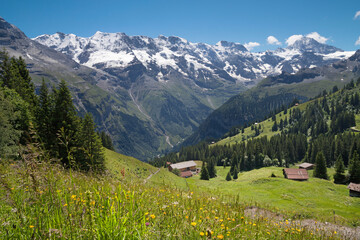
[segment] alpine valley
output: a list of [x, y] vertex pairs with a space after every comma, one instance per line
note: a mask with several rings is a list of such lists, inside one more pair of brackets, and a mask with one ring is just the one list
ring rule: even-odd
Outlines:
[[[175, 36], [153, 38], [142, 36], [128, 36], [124, 33], [107, 33], [97, 32], [89, 38], [80, 37], [72, 34], [56, 33], [52, 35], [42, 35], [30, 40], [23, 32], [0, 17], [0, 47], [6, 49], [11, 56], [22, 56], [27, 63], [33, 80], [38, 87], [43, 77], [50, 86], [57, 85], [62, 78], [66, 81], [72, 93], [77, 110], [81, 114], [91, 112], [99, 129], [111, 135], [116, 149], [121, 153], [145, 160], [178, 146], [195, 131], [206, 118], [210, 116], [199, 129], [187, 142], [194, 143], [209, 137], [219, 137], [235, 125], [262, 118], [281, 104], [287, 104], [296, 97], [303, 100], [316, 96], [325, 89], [333, 88], [334, 83], [340, 85], [355, 76], [359, 70], [357, 53], [344, 51], [335, 47], [320, 43], [313, 38], [303, 37], [287, 47], [275, 50], [255, 53], [238, 43], [221, 41], [215, 45], [203, 43], [193, 43]], [[257, 113], [249, 114], [233, 111], [233, 105], [246, 106], [247, 110], [253, 104], [273, 104], [265, 111], [255, 107]], [[222, 127], [213, 134], [207, 134], [216, 124]], [[224, 112], [223, 117], [231, 119], [223, 121], [222, 117], [216, 117], [218, 112]], [[239, 116], [232, 116], [229, 111]], [[280, 92], [283, 99], [279, 101]]]

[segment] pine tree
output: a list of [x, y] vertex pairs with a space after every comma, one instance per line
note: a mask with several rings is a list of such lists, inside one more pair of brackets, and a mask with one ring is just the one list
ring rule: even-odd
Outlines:
[[275, 120], [273, 125], [272, 128], [273, 133], [274, 132], [278, 130], [278, 128], [277, 121]]
[[[113, 150], [114, 150], [113, 142], [112, 141], [110, 136], [104, 132], [103, 131], [99, 133], [101, 140], [103, 146], [108, 149]], [[193, 159], [200, 159], [197, 157], [195, 158]]]
[[236, 166], [235, 166], [233, 174], [233, 178], [234, 180], [238, 179], [238, 170]]
[[79, 127], [79, 120], [76, 113], [75, 108], [73, 104], [70, 92], [64, 80], [63, 79], [59, 85], [59, 89], [57, 90], [54, 89], [54, 105], [51, 122], [52, 122], [52, 138], [56, 140], [55, 143], [56, 147], [52, 149], [55, 150], [57, 157], [59, 157], [63, 163], [68, 166], [70, 165], [70, 156], [76, 146], [75, 134]]
[[353, 154], [351, 159], [349, 163], [349, 182], [356, 183], [360, 183], [360, 161], [359, 156], [356, 150]]
[[210, 178], [208, 170], [206, 166], [206, 162], [203, 161], [201, 172], [200, 176], [200, 180], [209, 180]]
[[39, 93], [39, 105], [37, 109], [36, 116], [37, 131], [45, 147], [45, 149], [51, 149], [52, 144], [55, 140], [52, 136], [52, 126], [51, 117], [52, 106], [48, 88], [43, 78], [41, 87]]
[[230, 171], [229, 171], [226, 177], [226, 181], [231, 181], [232, 179]]
[[314, 172], [314, 177], [318, 178], [327, 179], [328, 179], [327, 171], [326, 167], [326, 163], [324, 155], [322, 151], [321, 151], [317, 153], [316, 158], [315, 164], [316, 164]]
[[30, 77], [29, 72], [26, 67], [25, 61], [20, 57], [17, 59], [13, 57], [10, 58], [6, 51], [0, 51], [0, 85], [15, 90], [26, 102], [30, 104], [31, 108], [30, 110], [34, 110], [34, 108], [37, 104], [37, 98], [35, 94], [35, 89]]
[[211, 158], [208, 162], [207, 167], [208, 173], [210, 178], [215, 178], [216, 176], [215, 160], [216, 159]]
[[104, 156], [101, 141], [98, 135], [95, 130], [95, 125], [91, 115], [86, 113], [85, 118], [81, 120], [81, 125], [80, 130], [76, 133], [77, 149], [75, 156], [76, 157], [75, 162], [81, 169], [85, 170], [89, 170], [91, 169], [96, 171], [100, 171], [104, 169]]
[[17, 128], [17, 124], [13, 124], [19, 121], [22, 115], [21, 112], [22, 110], [17, 107], [18, 106], [26, 105], [26, 104], [14, 90], [5, 90], [0, 87], [0, 158], [13, 157], [17, 155], [18, 151], [20, 138], [22, 131]]
[[342, 157], [343, 156], [339, 155], [336, 161], [335, 166], [335, 171], [336, 171], [334, 175], [334, 183], [338, 184], [342, 184], [345, 183], [346, 178], [344, 174], [345, 170], [345, 168]]

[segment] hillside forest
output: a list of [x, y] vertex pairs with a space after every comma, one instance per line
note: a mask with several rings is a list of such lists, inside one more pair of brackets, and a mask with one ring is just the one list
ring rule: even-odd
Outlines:
[[[248, 171], [270, 166], [287, 167], [299, 162], [317, 163], [317, 159], [323, 159], [327, 167], [336, 166], [337, 172], [336, 183], [344, 183], [351, 182], [360, 183], [360, 161], [359, 157], [360, 145], [360, 136], [355, 126], [357, 117], [360, 111], [360, 100], [359, 96], [360, 82], [360, 77], [356, 82], [352, 81], [339, 90], [336, 85], [329, 94], [325, 91], [317, 97], [310, 101], [300, 105], [296, 99], [287, 107], [283, 107], [276, 111], [262, 122], [254, 123], [249, 126], [243, 126], [235, 127], [222, 138], [229, 138], [243, 134], [245, 130], [250, 133], [239, 138], [234, 142], [227, 143], [215, 142], [210, 143], [205, 141], [194, 146], [183, 147], [179, 152], [170, 153], [163, 157], [153, 159], [151, 163], [156, 166], [165, 166], [167, 162], [173, 163], [190, 160], [201, 160], [207, 163], [209, 172], [214, 172], [214, 166], [230, 166], [229, 175], [236, 179], [239, 172]], [[270, 134], [265, 134], [266, 130], [264, 126], [270, 124]], [[344, 176], [346, 167], [349, 173]], [[325, 173], [321, 178], [328, 178]], [[210, 177], [216, 177], [215, 173]]]
[[22, 58], [10, 57], [7, 52], [3, 51], [0, 54], [0, 130], [1, 134], [0, 145], [0, 157], [4, 159], [16, 159], [23, 158], [30, 154], [41, 151], [48, 159], [58, 159], [64, 167], [87, 171], [104, 171], [104, 156], [102, 150], [103, 145], [112, 150], [112, 142], [108, 135], [103, 132], [101, 133], [96, 132], [96, 128], [92, 117], [89, 113], [82, 117], [78, 116], [69, 90], [65, 81], [61, 81], [58, 87], [53, 86], [49, 89], [44, 79], [38, 93], [36, 93], [24, 60]]

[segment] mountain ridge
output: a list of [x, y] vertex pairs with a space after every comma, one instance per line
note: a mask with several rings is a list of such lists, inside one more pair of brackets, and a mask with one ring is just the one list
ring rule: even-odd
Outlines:
[[284, 72], [277, 76], [271, 76], [263, 80], [255, 87], [245, 92], [239, 94], [231, 98], [224, 104], [209, 115], [199, 127], [197, 131], [184, 141], [184, 145], [192, 145], [206, 139], [214, 139], [219, 138], [231, 129], [231, 127], [239, 126], [261, 120], [270, 113], [290, 104], [294, 99], [305, 101], [320, 94], [325, 90], [330, 91], [335, 85], [340, 87], [355, 78], [360, 77], [360, 50], [357, 50], [350, 58], [333, 63], [329, 65], [314, 68], [302, 69], [295, 74], [291, 74]]
[[[338, 48], [318, 42], [312, 38], [302, 37], [287, 47], [255, 53], [248, 51], [245, 46], [239, 43], [224, 41], [220, 41], [214, 45], [203, 43], [192, 43], [180, 37], [172, 36], [166, 37], [162, 35], [156, 38], [152, 38], [145, 36], [129, 36], [124, 33], [105, 33], [97, 31], [93, 36], [86, 38], [77, 36], [73, 34], [56, 33], [51, 35], [46, 34], [34, 38], [34, 40], [68, 55], [76, 61], [89, 67], [104, 69], [115, 67], [124, 68], [134, 63], [139, 62], [145, 67], [148, 72], [152, 72], [152, 65], [162, 68], [171, 68], [186, 76], [197, 79], [199, 74], [210, 73], [226, 80], [245, 82], [257, 81], [270, 75], [276, 75], [282, 72], [294, 73], [303, 68], [325, 65], [348, 57], [355, 52], [349, 51], [344, 51]], [[165, 72], [154, 69], [156, 74]], [[161, 76], [157, 76], [158, 81], [161, 81]]]

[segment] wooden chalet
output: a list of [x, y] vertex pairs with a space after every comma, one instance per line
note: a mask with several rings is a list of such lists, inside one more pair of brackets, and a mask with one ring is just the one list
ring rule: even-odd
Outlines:
[[349, 189], [349, 196], [354, 197], [360, 197], [360, 184], [350, 183], [347, 188]]
[[315, 165], [311, 163], [310, 163], [305, 162], [299, 165], [299, 169], [304, 169], [309, 170], [313, 169]]
[[308, 180], [309, 177], [306, 169], [300, 169], [284, 168], [283, 171], [284, 177], [288, 179], [293, 180], [303, 181]]
[[176, 169], [180, 170], [180, 176], [186, 178], [193, 176], [193, 174], [194, 174], [198, 173], [197, 164], [192, 160], [190, 161], [181, 162], [173, 164], [172, 164], [168, 166], [169, 171]]

